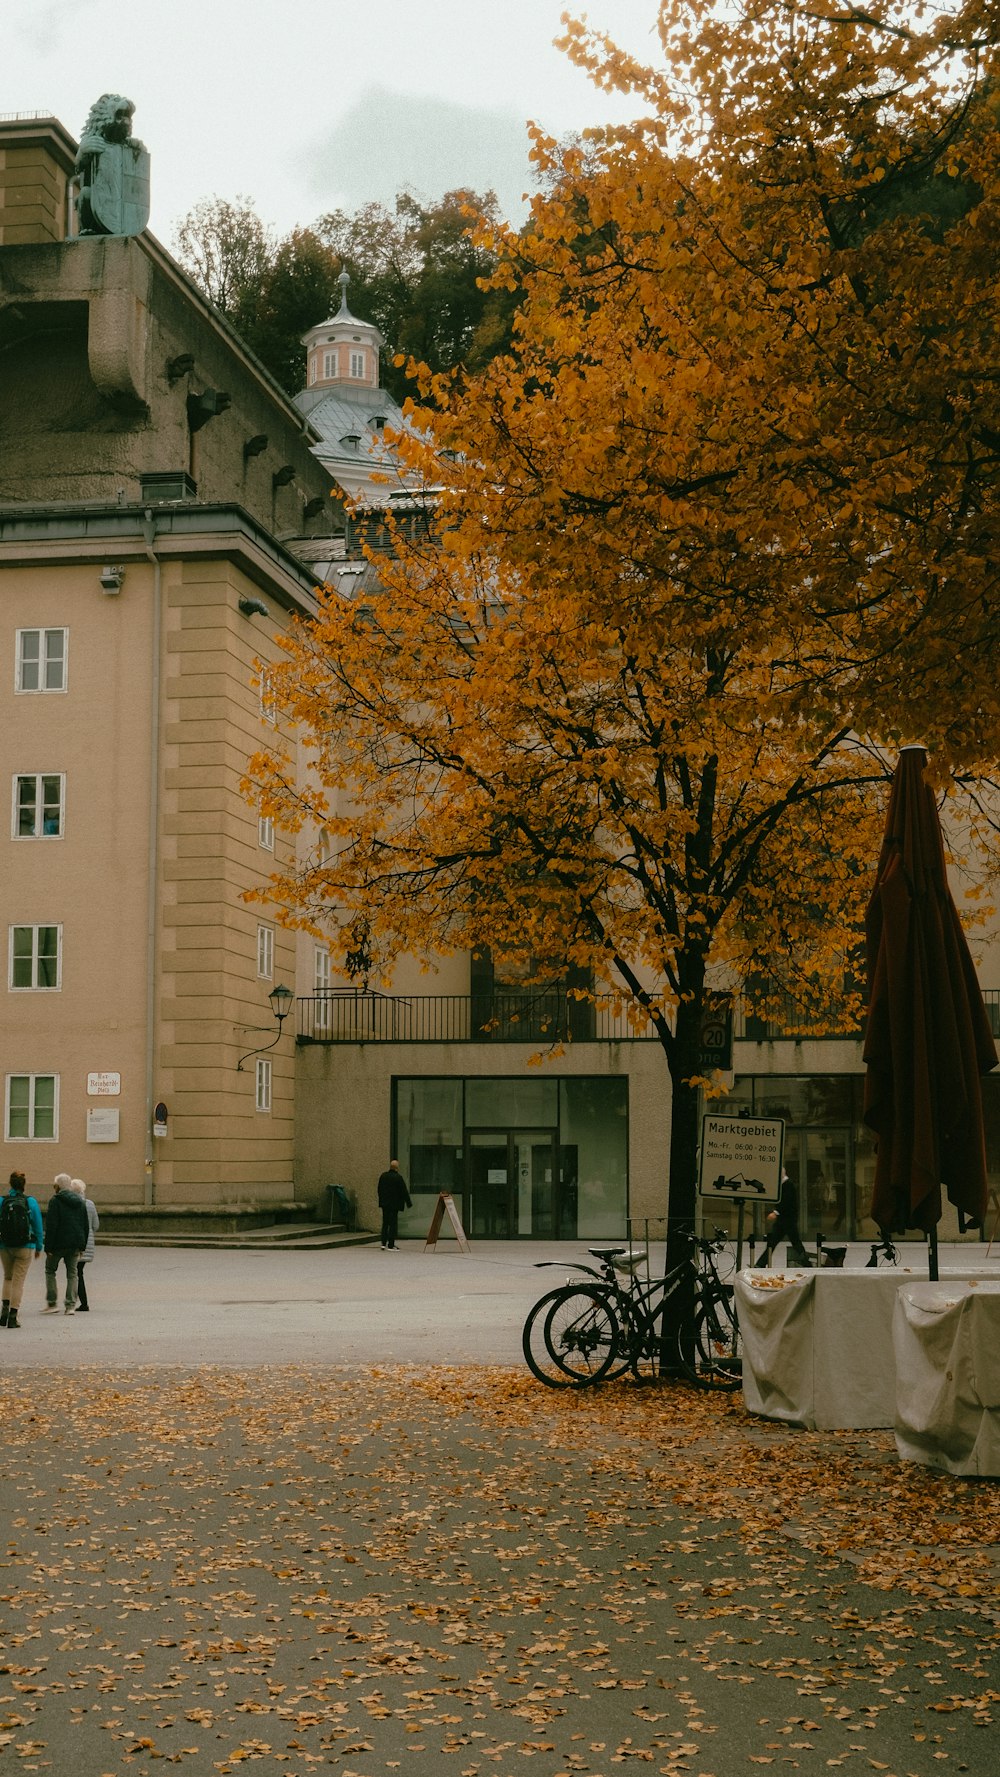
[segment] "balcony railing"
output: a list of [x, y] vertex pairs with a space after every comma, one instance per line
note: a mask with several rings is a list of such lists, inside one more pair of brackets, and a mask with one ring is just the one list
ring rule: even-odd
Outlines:
[[[297, 999], [297, 1035], [299, 1043], [482, 1043], [629, 1042], [657, 1040], [651, 1021], [638, 1018], [612, 995], [598, 996], [593, 1004], [560, 992], [526, 992], [477, 995], [393, 995], [351, 990], [335, 990]], [[848, 1030], [810, 1028], [801, 1007], [789, 996], [777, 1005], [777, 1016], [762, 1020], [737, 999], [734, 1014], [736, 1040], [763, 1042], [793, 1039], [804, 1041], [858, 1041], [863, 1034], [861, 1026]], [[984, 999], [994, 1037], [1000, 1038], [1000, 990], [985, 990]]]
[[599, 996], [595, 1004], [561, 992], [497, 992], [481, 995], [398, 995], [333, 990], [297, 1000], [297, 1036], [300, 1043], [551, 1043], [556, 1042], [656, 1040], [652, 1025], [647, 1020], [639, 1028], [615, 996]]
[[836, 1020], [817, 1022], [791, 994], [778, 995], [770, 994], [768, 998], [770, 1016], [763, 1017], [744, 999], [737, 997], [734, 1009], [734, 1035], [737, 1041], [768, 1042], [782, 1040], [821, 1041], [860, 1041], [863, 1035], [863, 1020], [846, 1028], [836, 1028]]
[[[734, 1012], [734, 1034], [737, 1040], [763, 1042], [782, 1040], [821, 1041], [861, 1041], [864, 1035], [864, 1017], [851, 1029], [827, 1029], [815, 1024], [811, 1027], [801, 1005], [789, 994], [777, 1000], [770, 996], [775, 1015], [763, 1019], [738, 997]], [[994, 1038], [1000, 1039], [1000, 990], [983, 989], [983, 998]]]

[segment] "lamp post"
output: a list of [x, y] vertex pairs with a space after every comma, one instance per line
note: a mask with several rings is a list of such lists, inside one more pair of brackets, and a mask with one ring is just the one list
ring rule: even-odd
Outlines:
[[243, 1071], [243, 1062], [251, 1057], [264, 1053], [276, 1046], [281, 1037], [283, 1023], [291, 1008], [294, 993], [282, 983], [273, 988], [268, 997], [270, 1008], [277, 1022], [277, 1032], [271, 1043], [252, 1049], [242, 1056], [237, 1064], [237, 1071]]

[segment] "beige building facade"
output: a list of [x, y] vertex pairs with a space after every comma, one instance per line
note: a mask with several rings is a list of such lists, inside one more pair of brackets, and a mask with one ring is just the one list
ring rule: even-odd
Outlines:
[[[93, 1180], [108, 1204], [154, 1207], [286, 1204], [294, 1200], [293, 1045], [288, 1032], [267, 1057], [239, 1058], [275, 1036], [267, 995], [283, 981], [294, 991], [294, 943], [242, 897], [267, 873], [284, 842], [239, 793], [248, 756], [267, 735], [255, 661], [277, 658], [275, 640], [291, 610], [311, 608], [311, 576], [244, 515], [230, 508], [153, 508], [0, 516], [0, 568], [4, 621], [0, 650], [0, 755], [11, 808], [0, 897], [7, 940], [7, 1013], [0, 1038], [5, 1094], [5, 1159], [31, 1174], [68, 1170]], [[121, 585], [106, 589], [110, 566]]]
[[290, 620], [315, 610], [317, 579], [301, 553], [342, 524], [342, 504], [313, 452], [319, 436], [152, 237], [66, 239], [67, 189], [75, 145], [54, 119], [0, 124], [0, 782], [9, 807], [0, 884], [5, 970], [0, 1070], [4, 1094], [3, 1161], [42, 1193], [57, 1170], [85, 1176], [103, 1207], [132, 1211], [222, 1213], [295, 1204], [294, 1048], [290, 1024], [276, 1024], [268, 995], [282, 984], [294, 995], [294, 942], [243, 898], [281, 858], [284, 841], [239, 792], [248, 757], [271, 731], [264, 673]]

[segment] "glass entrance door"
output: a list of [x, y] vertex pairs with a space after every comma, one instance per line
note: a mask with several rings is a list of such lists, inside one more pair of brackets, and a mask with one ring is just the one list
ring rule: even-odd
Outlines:
[[463, 1209], [463, 1224], [469, 1237], [503, 1238], [511, 1234], [512, 1201], [507, 1132], [475, 1131], [466, 1134], [465, 1199]]
[[524, 1130], [479, 1130], [466, 1132], [463, 1223], [470, 1238], [550, 1237], [560, 1232], [560, 1184], [556, 1130], [536, 1129]]

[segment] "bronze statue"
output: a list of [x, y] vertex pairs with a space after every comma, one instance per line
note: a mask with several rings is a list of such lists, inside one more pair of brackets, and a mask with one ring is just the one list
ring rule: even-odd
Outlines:
[[76, 203], [81, 235], [135, 235], [145, 229], [149, 213], [149, 155], [143, 144], [132, 136], [133, 103], [119, 94], [103, 94], [92, 107], [85, 125], [75, 161], [79, 187]]

